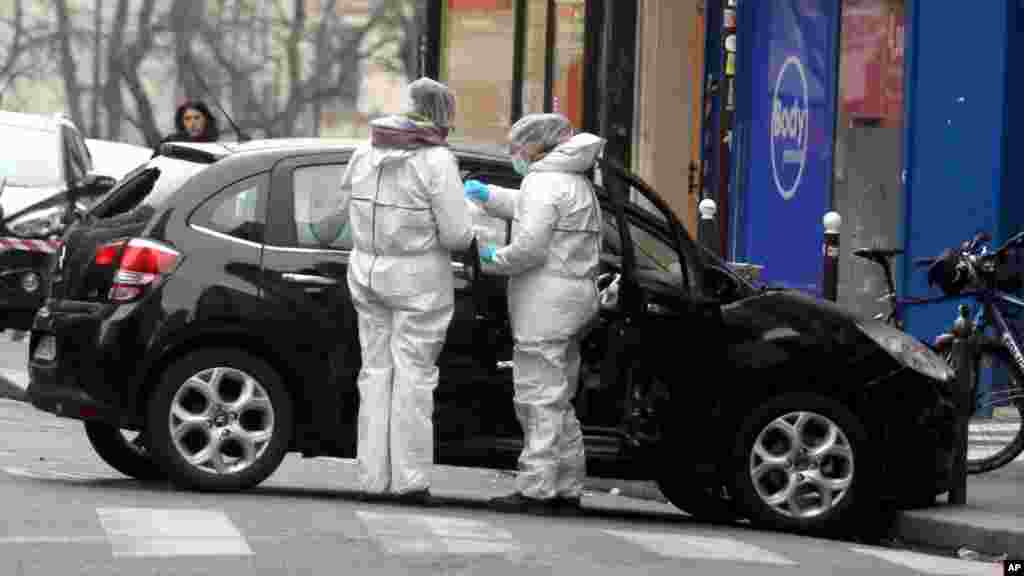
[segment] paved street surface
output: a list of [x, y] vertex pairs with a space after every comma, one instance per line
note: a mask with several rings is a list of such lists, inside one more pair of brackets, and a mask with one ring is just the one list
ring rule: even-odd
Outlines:
[[[178, 575], [201, 574], [336, 574], [346, 572], [380, 574], [551, 574], [555, 573], [748, 574], [1001, 575], [1001, 566], [889, 549], [694, 522], [668, 505], [602, 494], [586, 496], [584, 518], [552, 518], [491, 512], [478, 505], [485, 498], [505, 493], [512, 486], [508, 474], [446, 467], [435, 470], [435, 493], [453, 504], [435, 509], [361, 502], [354, 499], [354, 471], [351, 461], [289, 457], [274, 476], [252, 492], [224, 495], [187, 493], [160, 485], [142, 485], [110, 469], [93, 454], [79, 422], [56, 418], [15, 400], [0, 400], [0, 495], [5, 520], [0, 530], [0, 574]], [[4, 349], [0, 344], [0, 361], [7, 367], [23, 365], [24, 356]]]

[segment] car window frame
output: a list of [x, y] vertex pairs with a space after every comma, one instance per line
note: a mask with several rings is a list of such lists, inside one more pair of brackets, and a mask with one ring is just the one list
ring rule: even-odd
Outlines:
[[354, 150], [348, 150], [339, 152], [314, 152], [293, 156], [280, 160], [272, 167], [270, 175], [270, 187], [267, 204], [267, 220], [264, 239], [264, 244], [277, 250], [291, 251], [307, 253], [351, 253], [350, 249], [327, 247], [300, 247], [294, 228], [295, 217], [294, 210], [294, 173], [297, 168], [322, 165], [340, 164], [346, 167]]
[[[64, 152], [64, 169], [65, 175], [64, 179], [69, 185], [73, 185], [85, 178], [89, 171], [90, 167], [88, 166], [87, 157], [83, 157], [75, 144], [75, 131], [69, 126], [62, 124], [59, 128], [61, 136], [61, 141]], [[79, 167], [81, 174], [77, 175], [73, 169], [73, 165]]]
[[[678, 253], [684, 274], [681, 295], [686, 298], [708, 298], [704, 292], [703, 271], [707, 264], [693, 239], [686, 228], [660, 196], [644, 182], [635, 175], [614, 162], [601, 158], [599, 162], [600, 176], [605, 193], [613, 206], [618, 203], [622, 204], [623, 215], [627, 221], [633, 219], [644, 222], [647, 232], [655, 231], [673, 246]], [[633, 240], [626, 229], [622, 238], [624, 251], [629, 246], [630, 265], [635, 269], [635, 248]], [[632, 190], [640, 194], [659, 214], [651, 213], [651, 210], [632, 201], [631, 194]], [[623, 188], [617, 192], [623, 197], [616, 200], [611, 199], [608, 180]]]
[[92, 156], [83, 136], [77, 129], [72, 128], [72, 140], [75, 146], [79, 151], [85, 163], [86, 170], [86, 174], [90, 173], [95, 169]]
[[[187, 226], [197, 230], [243, 242], [260, 245], [264, 245], [266, 241], [266, 235], [268, 214], [267, 209], [270, 190], [270, 171], [264, 171], [248, 175], [225, 186], [216, 192], [208, 196], [191, 211], [186, 221]], [[263, 226], [262, 237], [256, 240], [239, 236], [229, 232], [217, 229], [211, 226], [211, 220], [216, 210], [222, 206], [227, 196], [236, 196], [242, 190], [248, 189], [254, 180], [259, 190], [256, 211], [262, 219]]]

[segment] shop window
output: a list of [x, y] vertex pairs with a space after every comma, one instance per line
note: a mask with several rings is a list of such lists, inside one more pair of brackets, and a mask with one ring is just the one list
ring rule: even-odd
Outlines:
[[503, 143], [511, 122], [515, 33], [515, 2], [511, 0], [448, 0], [445, 19], [444, 80], [457, 96], [455, 128], [450, 140], [495, 144]]
[[555, 60], [553, 84], [553, 100], [551, 109], [567, 116], [574, 126], [581, 127], [583, 120], [583, 74], [585, 7], [585, 0], [555, 0], [555, 43], [554, 48]]
[[525, 44], [523, 62], [523, 85], [522, 89], [523, 107], [522, 114], [539, 113], [545, 111], [545, 77], [547, 46], [548, 0], [527, 0]]
[[898, 247], [903, 198], [903, 146], [904, 0], [842, 0], [841, 32], [834, 175], [835, 209], [842, 215], [839, 298], [840, 303], [862, 314], [872, 315], [887, 309], [875, 300], [887, 287], [878, 267], [852, 255], [852, 249], [863, 247]]

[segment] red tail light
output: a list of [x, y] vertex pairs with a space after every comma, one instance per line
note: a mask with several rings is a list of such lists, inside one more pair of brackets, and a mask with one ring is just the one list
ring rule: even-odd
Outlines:
[[166, 244], [150, 240], [137, 238], [126, 241], [121, 240], [106, 244], [97, 249], [95, 263], [99, 265], [110, 265], [117, 261], [120, 253], [118, 269], [115, 273], [113, 283], [108, 296], [111, 301], [120, 302], [132, 301], [142, 295], [146, 288], [154, 283], [162, 276], [172, 271], [180, 258], [180, 253]]
[[120, 240], [115, 242], [109, 243], [102, 246], [97, 249], [95, 257], [95, 264], [97, 265], [108, 266], [113, 265], [119, 252], [126, 242], [125, 240]]

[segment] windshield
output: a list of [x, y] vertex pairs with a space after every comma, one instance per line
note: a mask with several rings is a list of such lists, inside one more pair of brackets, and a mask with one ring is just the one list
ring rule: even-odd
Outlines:
[[60, 166], [59, 141], [58, 132], [0, 124], [0, 177], [7, 179], [6, 185], [25, 187], [50, 187], [62, 185], [62, 172]]

